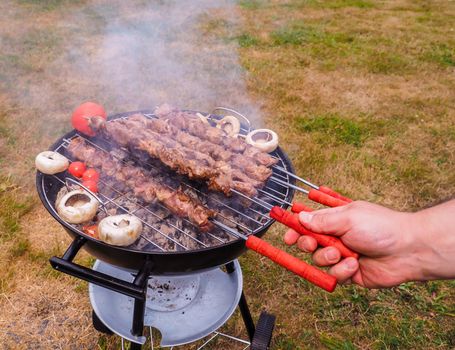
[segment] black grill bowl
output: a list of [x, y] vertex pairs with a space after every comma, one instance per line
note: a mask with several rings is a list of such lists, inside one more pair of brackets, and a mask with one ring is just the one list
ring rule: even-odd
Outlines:
[[[246, 251], [245, 240], [239, 239], [216, 246], [185, 251], [141, 251], [124, 247], [113, 246], [103, 242], [81, 232], [60, 218], [54, 207], [57, 194], [63, 185], [60, 181], [53, 176], [43, 174], [37, 170], [36, 179], [36, 185], [38, 194], [43, 204], [51, 216], [61, 224], [72, 238], [82, 236], [87, 240], [83, 247], [90, 254], [96, 258], [116, 266], [136, 270], [141, 269], [147, 258], [151, 263], [153, 274], [178, 274], [220, 266], [237, 258]], [[289, 171], [294, 172], [291, 162], [282, 149], [278, 148], [274, 153], [283, 160], [284, 165]], [[74, 130], [63, 136], [50, 147], [52, 151], [56, 150], [66, 139], [70, 139], [77, 134]], [[271, 219], [254, 235], [262, 237], [268, 229], [275, 221]], [[131, 115], [135, 113], [152, 113], [148, 111], [135, 111], [112, 116], [108, 119], [114, 119]], [[285, 200], [291, 203], [294, 193], [293, 189], [288, 189]], [[277, 186], [276, 190], [284, 191], [283, 187]], [[294, 180], [289, 182], [294, 185]], [[65, 176], [61, 175], [62, 181]]]

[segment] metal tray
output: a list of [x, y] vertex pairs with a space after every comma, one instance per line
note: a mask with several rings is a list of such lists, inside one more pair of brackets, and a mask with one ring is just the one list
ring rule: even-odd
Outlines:
[[[234, 260], [235, 270], [229, 274], [218, 268], [192, 274], [179, 276], [153, 276], [149, 278], [144, 322], [144, 326], [150, 326], [158, 330], [161, 334], [161, 346], [165, 347], [182, 345], [201, 339], [221, 327], [231, 316], [238, 304], [242, 292], [243, 282], [240, 264]], [[146, 336], [138, 337], [131, 334], [134, 299], [124, 295], [90, 283], [89, 288], [89, 294], [92, 307], [98, 317], [111, 331], [125, 339], [140, 344], [145, 344]], [[97, 260], [93, 266], [94, 270], [129, 282], [133, 281], [135, 271], [122, 269]]]

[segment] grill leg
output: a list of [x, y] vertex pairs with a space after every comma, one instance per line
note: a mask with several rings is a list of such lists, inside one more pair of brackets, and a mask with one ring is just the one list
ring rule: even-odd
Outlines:
[[[140, 298], [135, 298], [134, 305], [132, 325], [131, 333], [136, 336], [143, 336], [144, 321], [148, 279], [151, 271], [151, 265], [150, 261], [146, 261], [146, 262], [136, 276], [133, 282], [136, 286], [142, 287], [142, 294]], [[137, 343], [131, 342], [130, 346], [130, 350], [140, 350], [142, 346]]]
[[[255, 333], [255, 325], [253, 320], [244, 294], [242, 290], [242, 293], [238, 304], [242, 317], [244, 321], [245, 325], [250, 341], [252, 341]], [[234, 272], [235, 268], [235, 266], [233, 262], [229, 262], [229, 263], [225, 265], [227, 272], [230, 273]]]
[[244, 321], [247, 332], [250, 339], [250, 341], [252, 341], [255, 333], [255, 325], [253, 320], [249, 309], [247, 303], [243, 290], [239, 301], [239, 307], [242, 317]]

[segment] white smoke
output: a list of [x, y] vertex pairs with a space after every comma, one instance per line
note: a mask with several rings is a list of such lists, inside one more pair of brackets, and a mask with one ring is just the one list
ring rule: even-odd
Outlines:
[[[61, 76], [63, 90], [71, 94], [71, 100], [75, 105], [88, 99], [103, 103], [110, 112], [118, 112], [146, 108], [152, 109], [157, 105], [166, 102], [180, 108], [208, 111], [219, 105], [234, 108], [246, 114], [253, 120], [258, 120], [260, 110], [248, 97], [245, 82], [245, 73], [240, 64], [235, 40], [228, 40], [238, 24], [234, 1], [195, 0], [191, 1], [125, 1], [117, 0], [100, 2], [90, 5], [63, 19], [61, 25], [71, 33], [61, 57], [51, 64], [48, 71]], [[207, 23], [221, 30], [223, 38], [204, 31]]]

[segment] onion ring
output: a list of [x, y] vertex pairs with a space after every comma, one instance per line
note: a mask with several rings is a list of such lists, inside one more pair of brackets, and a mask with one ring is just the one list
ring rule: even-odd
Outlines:
[[218, 121], [216, 127], [224, 131], [230, 137], [235, 137], [239, 134], [240, 130], [240, 123], [238, 119], [236, 117], [228, 115]]
[[258, 129], [249, 133], [246, 137], [245, 141], [249, 144], [261, 150], [261, 151], [269, 153], [275, 150], [278, 146], [278, 135], [274, 131], [267, 129]]

